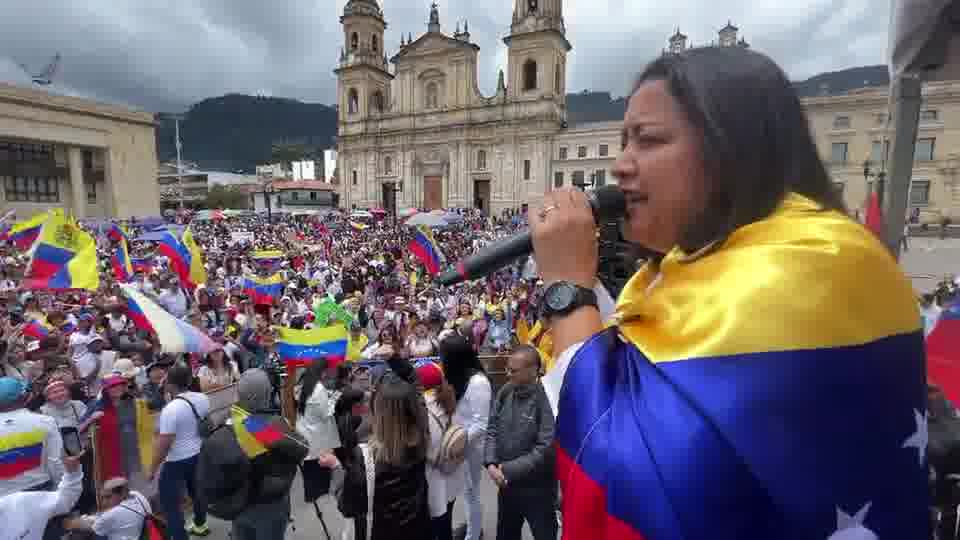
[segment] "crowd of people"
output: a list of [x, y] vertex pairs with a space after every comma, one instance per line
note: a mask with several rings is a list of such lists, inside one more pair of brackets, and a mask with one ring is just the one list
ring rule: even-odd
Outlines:
[[[0, 345], [0, 474], [0, 501], [25, 492], [59, 492], [55, 512], [67, 515], [50, 521], [44, 538], [90, 534], [111, 539], [136, 538], [154, 514], [161, 517], [172, 540], [209, 534], [208, 514], [231, 521], [234, 539], [283, 538], [296, 497], [289, 494], [296, 474], [303, 474], [305, 502], [332, 495], [354, 538], [384, 538], [400, 528], [421, 531], [416, 538], [481, 538], [484, 509], [478, 489], [487, 474], [499, 488], [498, 539], [518, 538], [525, 519], [538, 539], [557, 537], [556, 486], [552, 471], [553, 417], [538, 379], [550, 366], [552, 354], [547, 323], [537, 310], [542, 284], [527, 259], [483, 280], [442, 288], [408, 245], [417, 230], [377, 213], [366, 219], [335, 211], [324, 216], [243, 215], [208, 221], [189, 220], [160, 227], [181, 236], [187, 224], [203, 255], [207, 280], [186, 284], [150, 234], [159, 230], [130, 224], [122, 229], [134, 272], [125, 282], [217, 342], [209, 353], [167, 353], [157, 334], [136, 325], [110, 259], [120, 241], [104, 226], [86, 228], [97, 237], [101, 282], [99, 291], [26, 290], [20, 286], [30, 254], [9, 245], [2, 247]], [[444, 257], [451, 262], [525, 226], [525, 216], [514, 210], [493, 218], [462, 209], [448, 225], [431, 232]], [[277, 349], [278, 328], [308, 329], [343, 324], [349, 333], [346, 358], [318, 358], [304, 369], [286, 371]], [[231, 388], [237, 400], [227, 425], [263, 424], [284, 436], [250, 452], [251, 433], [242, 428], [221, 429], [210, 420], [212, 395]], [[21, 469], [2, 467], [13, 440], [32, 432], [43, 433], [41, 457]], [[274, 296], [250, 295], [250, 278], [279, 277], [283, 285]], [[283, 384], [295, 385], [294, 425], [281, 416]], [[508, 384], [498, 393], [503, 377], [491, 375], [480, 357], [499, 355]], [[455, 532], [451, 512], [456, 499], [463, 498], [467, 522]], [[79, 491], [75, 474], [63, 472], [67, 463], [86, 472]], [[24, 538], [37, 538], [41, 512]], [[187, 498], [192, 516], [183, 516]]]

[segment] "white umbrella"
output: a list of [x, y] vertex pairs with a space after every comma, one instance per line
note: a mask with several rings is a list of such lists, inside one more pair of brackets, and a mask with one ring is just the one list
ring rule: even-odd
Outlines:
[[437, 227], [444, 227], [448, 225], [448, 223], [443, 217], [428, 213], [419, 213], [407, 219], [406, 224], [410, 226], [416, 226], [423, 225], [434, 228]]

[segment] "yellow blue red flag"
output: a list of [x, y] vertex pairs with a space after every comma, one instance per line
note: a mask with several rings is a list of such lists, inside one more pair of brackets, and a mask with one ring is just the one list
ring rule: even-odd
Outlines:
[[23, 282], [24, 288], [57, 290], [74, 289], [86, 289], [96, 291], [99, 287], [98, 260], [95, 241], [92, 236], [81, 229], [73, 220], [65, 218], [62, 212], [52, 212], [41, 228], [40, 234], [33, 247], [26, 277]]
[[195, 240], [192, 232], [192, 228], [188, 226], [183, 235], [182, 242], [190, 256], [189, 259], [189, 282], [193, 288], [201, 284], [205, 284], [207, 280], [207, 274], [203, 257], [203, 252]]
[[791, 194], [772, 216], [737, 230], [714, 249], [692, 257], [675, 249], [658, 264], [638, 271], [622, 293], [616, 310], [620, 323], [587, 341], [570, 362], [558, 358], [563, 390], [545, 380], [547, 392], [559, 392], [556, 440], [559, 479], [563, 490], [563, 537], [601, 540], [758, 539], [922, 538], [930, 536], [926, 451], [926, 385], [922, 328], [912, 287], [884, 246], [870, 232], [838, 212], [824, 211], [805, 197]]

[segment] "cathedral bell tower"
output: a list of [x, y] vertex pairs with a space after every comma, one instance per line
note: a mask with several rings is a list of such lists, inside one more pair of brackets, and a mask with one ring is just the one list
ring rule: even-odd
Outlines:
[[508, 98], [514, 100], [530, 100], [551, 99], [565, 107], [566, 81], [566, 57], [572, 47], [566, 37], [562, 11], [562, 0], [514, 0], [514, 9], [510, 34], [503, 39], [508, 48]]
[[374, 118], [387, 111], [390, 103], [390, 82], [394, 77], [388, 70], [383, 37], [387, 24], [377, 0], [348, 0], [340, 20], [344, 33], [344, 44], [340, 54], [339, 65], [334, 71], [338, 78], [339, 124]]

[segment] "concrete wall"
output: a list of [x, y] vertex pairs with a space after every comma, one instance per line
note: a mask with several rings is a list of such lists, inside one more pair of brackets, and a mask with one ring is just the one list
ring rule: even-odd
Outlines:
[[[155, 126], [152, 114], [105, 105], [77, 98], [54, 95], [36, 89], [0, 84], [0, 138], [6, 139], [50, 143], [62, 148], [94, 149], [102, 152], [103, 186], [98, 186], [98, 204], [76, 209], [70, 198], [71, 188], [61, 191], [61, 206], [70, 208], [78, 217], [111, 216], [122, 217], [158, 215], [160, 210], [155, 143]], [[5, 207], [23, 208], [26, 214], [38, 207], [36, 203], [9, 203], [4, 200]]]

